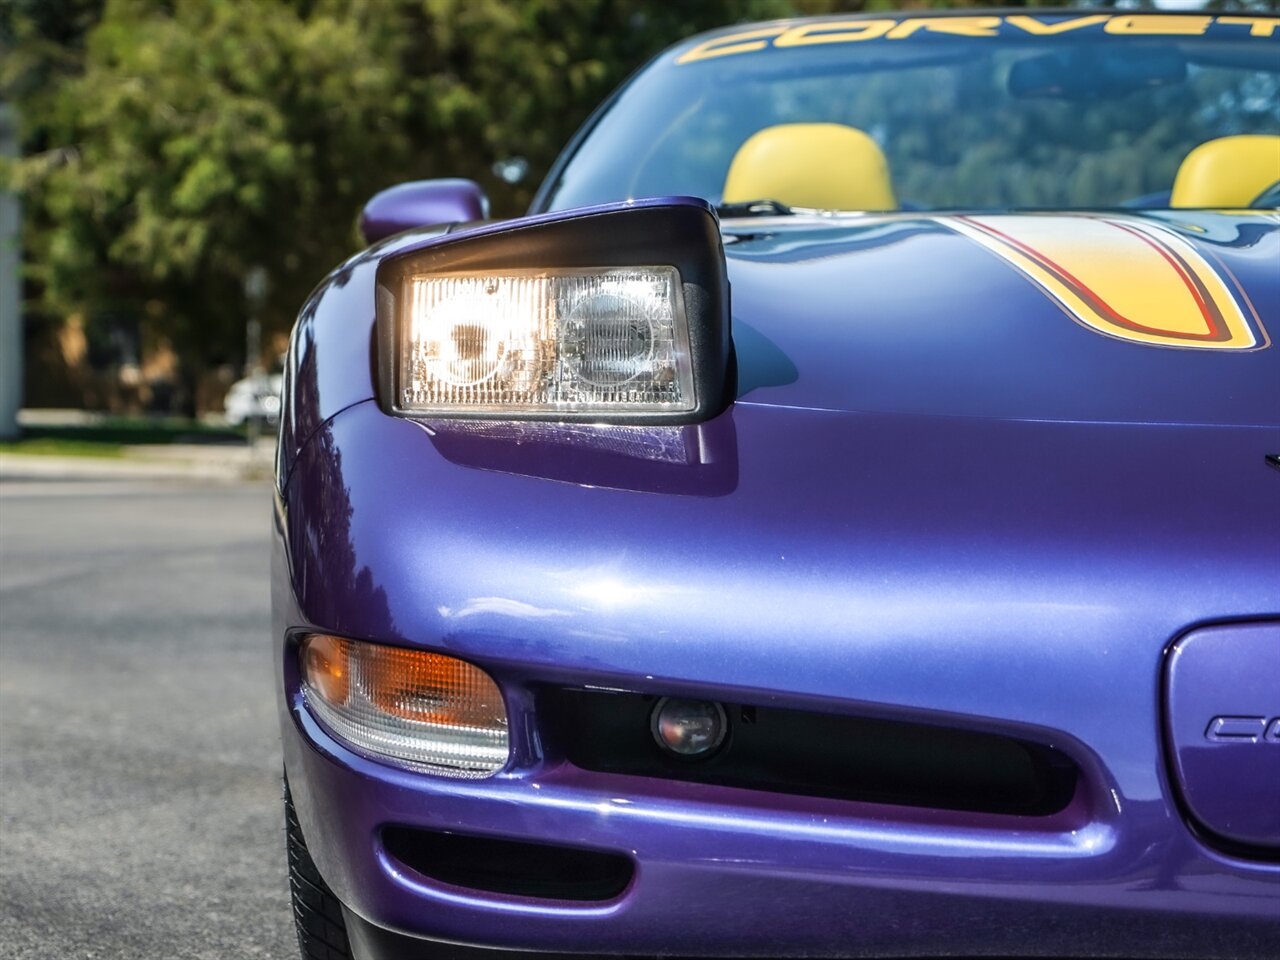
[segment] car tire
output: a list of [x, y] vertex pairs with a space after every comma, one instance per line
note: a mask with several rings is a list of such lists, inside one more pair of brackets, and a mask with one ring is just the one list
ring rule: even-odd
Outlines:
[[289, 878], [292, 907], [300, 953], [303, 960], [353, 960], [341, 906], [317, 870], [305, 843], [286, 781], [284, 787], [284, 802]]

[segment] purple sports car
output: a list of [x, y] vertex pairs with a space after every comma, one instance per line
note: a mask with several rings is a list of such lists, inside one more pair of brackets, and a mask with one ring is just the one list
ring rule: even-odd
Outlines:
[[1051, 956], [1270, 958], [1280, 955], [1280, 346], [1280, 17], [1091, 11], [1026, 14], [874, 15], [739, 25], [691, 39], [657, 57], [603, 105], [564, 151], [525, 218], [490, 222], [480, 188], [465, 179], [404, 184], [372, 199], [362, 224], [371, 246], [330, 274], [302, 308], [287, 362], [276, 483], [273, 644], [283, 738], [289, 861], [299, 943], [310, 960], [416, 960], [514, 954], [707, 957]]

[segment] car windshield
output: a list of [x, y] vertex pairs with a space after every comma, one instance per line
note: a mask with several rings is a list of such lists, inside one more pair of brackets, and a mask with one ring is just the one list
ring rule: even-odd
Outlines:
[[[745, 26], [692, 41], [658, 58], [608, 105], [545, 187], [537, 208], [552, 210], [646, 196], [695, 195], [717, 203], [758, 198], [726, 195], [726, 180], [738, 151], [753, 135], [780, 125], [839, 124], [880, 148], [892, 186], [885, 194], [798, 192], [822, 201], [790, 205], [843, 209], [969, 210], [1167, 208], [1179, 165], [1194, 148], [1209, 141], [1246, 134], [1280, 135], [1280, 21], [1276, 17], [1089, 13], [1068, 15], [829, 19]], [[771, 163], [792, 166], [796, 176], [833, 184], [842, 177], [872, 178], [871, 166], [848, 173], [841, 141], [807, 143], [787, 132]], [[1280, 169], [1255, 195], [1272, 207]], [[737, 193], [770, 184], [770, 178], [745, 176]], [[1243, 161], [1227, 155], [1224, 170]]]

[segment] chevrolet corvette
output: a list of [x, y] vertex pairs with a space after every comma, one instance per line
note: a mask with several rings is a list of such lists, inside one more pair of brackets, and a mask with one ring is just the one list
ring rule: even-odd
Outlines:
[[1280, 19], [1270, 14], [1088, 11], [868, 15], [742, 24], [686, 40], [658, 56], [603, 104], [567, 146], [524, 217], [495, 221], [472, 180], [403, 183], [371, 199], [361, 221], [369, 246], [325, 278], [299, 314], [286, 364], [275, 487], [272, 636], [285, 769], [285, 815], [294, 915], [304, 958], [369, 960], [540, 955], [727, 957], [1275, 957], [1280, 954], [1280, 348]]

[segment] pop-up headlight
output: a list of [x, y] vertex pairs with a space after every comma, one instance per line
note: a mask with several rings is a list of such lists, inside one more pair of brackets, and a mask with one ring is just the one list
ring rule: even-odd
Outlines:
[[469, 231], [387, 259], [379, 268], [380, 385], [384, 410], [399, 415], [428, 419], [456, 417], [614, 422], [694, 422], [715, 414], [724, 406], [729, 343], [727, 290], [717, 223], [711, 210], [699, 200], [641, 202], [560, 214], [517, 225]]
[[631, 411], [649, 413], [687, 413], [693, 409], [694, 395], [687, 322], [678, 274], [669, 266], [584, 272], [453, 276], [416, 275], [409, 278], [408, 308], [400, 348], [398, 379], [400, 406], [424, 414], [459, 412], [498, 414]]

